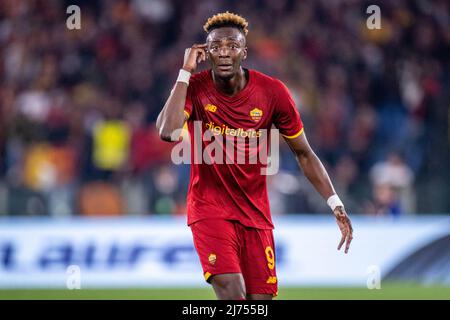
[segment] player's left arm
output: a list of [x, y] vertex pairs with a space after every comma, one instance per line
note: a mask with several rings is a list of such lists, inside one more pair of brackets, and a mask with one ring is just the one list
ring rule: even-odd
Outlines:
[[346, 242], [345, 253], [349, 251], [350, 244], [353, 238], [353, 230], [351, 222], [342, 203], [339, 199], [337, 195], [327, 172], [321, 161], [314, 152], [309, 144], [304, 132], [298, 136], [294, 138], [284, 137], [287, 143], [295, 155], [299, 165], [307, 178], [313, 185], [323, 198], [327, 200], [328, 205], [332, 208], [342, 235], [342, 237], [338, 246], [338, 251]]

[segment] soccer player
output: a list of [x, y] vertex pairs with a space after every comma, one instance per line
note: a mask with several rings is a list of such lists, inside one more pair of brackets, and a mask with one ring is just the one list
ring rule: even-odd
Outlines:
[[[304, 174], [328, 204], [333, 212], [342, 235], [337, 250], [345, 243], [345, 253], [347, 253], [352, 239], [352, 226], [343, 204], [336, 193], [324, 167], [308, 143], [300, 116], [286, 86], [279, 80], [241, 66], [247, 55], [246, 38], [249, 23], [242, 17], [228, 12], [215, 15], [207, 20], [204, 29], [207, 34], [206, 43], [193, 45], [185, 51], [184, 62], [176, 83], [166, 103], [158, 117], [156, 124], [161, 138], [167, 141], [176, 141], [173, 132], [186, 124], [191, 138], [195, 133], [194, 123], [201, 121], [203, 131], [212, 131], [217, 136], [249, 137], [251, 133], [263, 129], [270, 130], [274, 124], [292, 150]], [[275, 263], [275, 250], [265, 176], [261, 174], [261, 164], [223, 164], [200, 162], [192, 162], [187, 201], [188, 224], [192, 232], [195, 247], [200, 259], [206, 281], [212, 285], [218, 299], [272, 299], [278, 292]], [[212, 69], [193, 74], [199, 63], [208, 59]], [[198, 143], [191, 143], [191, 159], [196, 147]], [[203, 148], [213, 142], [201, 141]]]

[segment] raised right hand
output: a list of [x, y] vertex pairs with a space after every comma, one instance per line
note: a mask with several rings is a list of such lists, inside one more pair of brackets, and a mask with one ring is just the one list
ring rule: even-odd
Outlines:
[[207, 57], [206, 52], [207, 43], [204, 44], [194, 44], [191, 48], [187, 48], [185, 51], [184, 58], [183, 69], [191, 73], [192, 73], [196, 70], [197, 66], [200, 62], [205, 61]]

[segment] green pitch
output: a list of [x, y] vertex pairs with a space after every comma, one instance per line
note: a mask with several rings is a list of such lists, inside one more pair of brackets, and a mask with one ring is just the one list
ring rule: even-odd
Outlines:
[[[212, 289], [185, 288], [173, 289], [105, 289], [57, 290], [43, 290], [39, 289], [21, 290], [0, 290], [0, 299], [91, 299], [129, 299], [170, 300], [181, 300], [185, 299], [202, 300], [215, 299]], [[371, 290], [363, 288], [280, 288], [279, 295], [276, 299], [293, 299], [297, 300], [320, 299], [349, 299], [353, 300], [390, 299], [450, 299], [450, 287], [436, 286], [398, 285], [385, 285], [379, 290]]]

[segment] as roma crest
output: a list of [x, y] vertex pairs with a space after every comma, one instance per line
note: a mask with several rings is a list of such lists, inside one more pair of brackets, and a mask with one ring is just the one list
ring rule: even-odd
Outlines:
[[214, 265], [216, 262], [217, 257], [216, 256], [214, 253], [211, 253], [208, 258], [209, 263], [212, 265]]
[[255, 108], [250, 111], [250, 116], [254, 122], [256, 122], [260, 121], [261, 118], [263, 114], [263, 111], [257, 108]]

